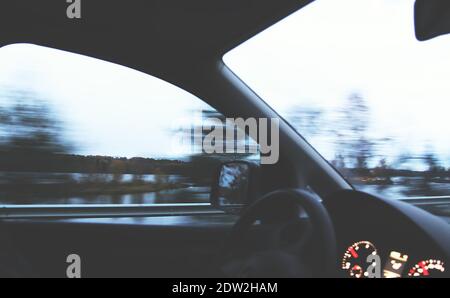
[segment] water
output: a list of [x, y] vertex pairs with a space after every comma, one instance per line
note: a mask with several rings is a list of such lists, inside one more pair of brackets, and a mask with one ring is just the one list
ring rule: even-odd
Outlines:
[[82, 197], [55, 198], [48, 200], [43, 200], [40, 204], [159, 204], [182, 203], [205, 203], [209, 202], [209, 187], [197, 187], [193, 186], [187, 188], [143, 193], [116, 195], [101, 195]]
[[[163, 182], [166, 184], [171, 183], [183, 186], [181, 187], [149, 192], [139, 192], [120, 194], [106, 194], [63, 196], [65, 197], [49, 195], [47, 198], [24, 198], [11, 200], [6, 193], [2, 199], [0, 196], [0, 204], [145, 204], [180, 203], [205, 203], [209, 202], [210, 187], [198, 184], [189, 177], [178, 175], [163, 175], [148, 174], [144, 175], [139, 175], [139, 183], [151, 185]], [[77, 184], [88, 183], [95, 183], [99, 182], [103, 185], [114, 182], [119, 184], [124, 183], [130, 183], [136, 179], [136, 175], [128, 174], [119, 175], [119, 179], [112, 174], [61, 173], [42, 173], [0, 172], [0, 190], [2, 185], [6, 186], [11, 183], [18, 181], [26, 181], [35, 185], [44, 185], [57, 187], [68, 182]]]

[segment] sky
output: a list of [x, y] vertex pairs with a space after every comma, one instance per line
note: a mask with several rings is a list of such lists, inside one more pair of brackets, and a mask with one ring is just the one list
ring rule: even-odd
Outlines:
[[[446, 165], [450, 166], [450, 138], [448, 134], [450, 59], [450, 36], [443, 36], [427, 42], [419, 42], [414, 38], [413, 13], [413, 0], [317, 0], [226, 54], [224, 62], [267, 102], [283, 115], [293, 106], [312, 106], [330, 110], [341, 107], [346, 97], [356, 91], [366, 99], [370, 109], [370, 134], [379, 137], [392, 137], [398, 142], [386, 153], [392, 156], [402, 152], [419, 153], [431, 145]], [[13, 88], [32, 90], [40, 97], [45, 98], [68, 128], [68, 137], [76, 146], [77, 153], [122, 156], [169, 157], [181, 153], [173, 141], [173, 129], [192, 120], [192, 111], [207, 106], [196, 97], [172, 85], [150, 76], [128, 68], [79, 55], [32, 45], [10, 45], [0, 49], [0, 92]], [[316, 147], [326, 158], [332, 158], [334, 153], [329, 144], [317, 141]]]
[[87, 155], [104, 155], [120, 157], [178, 157], [185, 150], [180, 150], [173, 131], [192, 122], [196, 117], [193, 112], [208, 107], [203, 101], [183, 90], [162, 80], [123, 66], [75, 54], [34, 45], [18, 44], [0, 48], [0, 96], [12, 90], [26, 90], [33, 93], [38, 98], [47, 102], [57, 120], [61, 121], [65, 129], [64, 138], [74, 149], [75, 153]]

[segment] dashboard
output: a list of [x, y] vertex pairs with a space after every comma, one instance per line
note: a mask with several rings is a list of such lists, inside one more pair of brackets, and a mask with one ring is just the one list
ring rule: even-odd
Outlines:
[[324, 201], [326, 207], [334, 224], [337, 241], [340, 277], [359, 278], [379, 277], [384, 278], [395, 278], [446, 277], [450, 276], [446, 266], [450, 252], [450, 236], [448, 223], [416, 207], [400, 202], [375, 197], [371, 195], [355, 191], [346, 191]]

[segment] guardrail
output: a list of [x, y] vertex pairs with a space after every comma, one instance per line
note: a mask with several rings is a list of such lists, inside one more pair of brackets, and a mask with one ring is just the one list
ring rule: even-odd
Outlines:
[[[181, 204], [96, 204], [74, 205], [0, 205], [0, 219], [16, 219], [39, 218], [77, 218], [100, 217], [134, 217], [145, 216], [149, 217], [153, 216], [206, 215], [211, 215], [224, 214], [223, 211], [214, 208], [208, 203], [189, 203]], [[430, 197], [412, 197], [399, 199], [402, 201], [418, 206], [428, 206], [432, 207], [437, 205], [450, 204], [450, 196], [434, 196]]]
[[85, 205], [0, 205], [0, 219], [15, 219], [38, 218], [76, 218], [99, 217], [118, 217], [159, 216], [194, 215], [224, 214], [224, 212], [213, 208], [209, 203], [188, 203], [184, 204], [120, 204], [114, 205], [110, 204], [98, 205], [89, 204]]
[[413, 197], [403, 198], [399, 200], [415, 205], [419, 206], [422, 205], [429, 205], [429, 206], [433, 205], [450, 204], [450, 196], [433, 196], [425, 197], [421, 196], [423, 197]]

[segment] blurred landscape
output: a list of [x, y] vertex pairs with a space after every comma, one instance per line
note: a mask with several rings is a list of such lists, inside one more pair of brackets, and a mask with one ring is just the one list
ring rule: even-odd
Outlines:
[[[218, 155], [198, 154], [182, 156], [178, 159], [163, 159], [136, 157], [132, 158], [105, 156], [88, 156], [76, 154], [76, 145], [65, 138], [65, 126], [48, 102], [35, 94], [14, 89], [5, 95], [1, 102], [0, 113], [0, 204], [139, 204], [208, 202], [211, 182], [219, 163], [224, 160], [249, 158], [244, 154], [226, 154]], [[393, 198], [450, 195], [450, 169], [444, 166], [444, 161], [430, 148], [418, 156], [405, 153], [395, 156], [385, 154], [385, 149], [396, 143], [392, 138], [374, 138], [369, 135], [369, 110], [362, 96], [358, 94], [351, 94], [345, 107], [341, 110], [334, 111], [337, 116], [331, 122], [322, 110], [308, 107], [292, 107], [286, 119], [308, 140], [319, 150], [325, 145], [333, 150], [335, 158], [329, 161], [353, 184], [360, 190], [377, 193]], [[204, 111], [204, 117], [224, 117], [214, 111]], [[421, 165], [421, 170], [406, 165]], [[193, 131], [191, 126], [186, 131]]]
[[[208, 202], [211, 182], [221, 162], [228, 159], [245, 159], [249, 154], [204, 154], [200, 153], [183, 156], [178, 159], [164, 159], [137, 157], [131, 158], [96, 155], [87, 155], [74, 154], [77, 150], [76, 145], [71, 143], [66, 137], [67, 128], [54, 111], [50, 103], [31, 92], [13, 89], [2, 94], [0, 110], [0, 204], [146, 204], [169, 203], [193, 203]], [[204, 117], [224, 117], [214, 111], [205, 111]], [[188, 134], [194, 129], [188, 126], [183, 133]], [[176, 131], [169, 131], [170, 135]]]
[[325, 111], [319, 108], [293, 108], [287, 115], [287, 120], [320, 152], [334, 152], [334, 157], [329, 159], [330, 163], [359, 190], [380, 194], [395, 199], [411, 197], [450, 196], [450, 170], [447, 159], [434, 151], [432, 144], [416, 144], [425, 148], [423, 152], [413, 154], [404, 149], [400, 141], [394, 136], [375, 137], [371, 131], [370, 114], [370, 109], [363, 96], [357, 93], [349, 94], [343, 107], [330, 111]]

